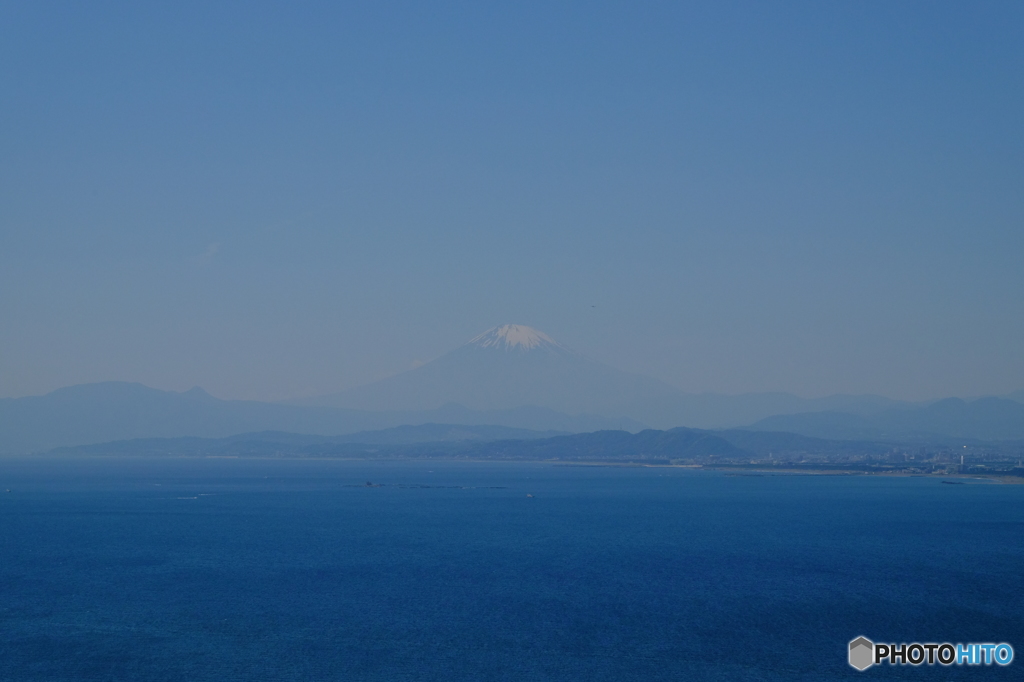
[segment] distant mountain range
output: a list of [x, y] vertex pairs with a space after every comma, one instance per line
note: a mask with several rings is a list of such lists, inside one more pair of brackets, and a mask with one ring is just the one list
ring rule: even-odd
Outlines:
[[246, 456], [269, 457], [292, 456], [343, 456], [364, 457], [377, 454], [451, 453], [469, 448], [475, 443], [508, 440], [523, 441], [567, 435], [560, 432], [530, 430], [490, 425], [428, 424], [404, 426], [337, 436], [325, 436], [272, 431], [240, 434], [222, 438], [207, 438], [195, 437], [131, 439], [53, 449], [50, 454], [61, 455], [145, 456], [212, 456], [231, 457]]
[[1024, 438], [1024, 389], [1004, 398], [987, 398], [966, 402], [955, 398], [935, 403], [909, 403], [872, 395], [837, 395], [810, 400], [783, 393], [764, 393], [737, 395], [690, 394], [652, 378], [624, 372], [595, 361], [555, 341], [547, 334], [523, 325], [505, 325], [491, 329], [432, 362], [390, 378], [328, 396], [302, 401], [305, 405], [369, 409], [429, 409], [445, 403], [456, 403], [476, 409], [505, 409], [519, 405], [536, 405], [572, 415], [579, 412], [623, 417], [661, 429], [679, 427], [718, 429], [746, 426], [758, 430], [784, 431], [826, 438], [864, 440], [952, 437], [998, 440]]
[[322, 437], [283, 433], [253, 433], [218, 439], [187, 438], [130, 440], [52, 450], [53, 455], [253, 457], [423, 458], [428, 457], [530, 460], [667, 462], [673, 459], [703, 459], [715, 456], [724, 459], [748, 458], [753, 454], [737, 447], [724, 438], [711, 432], [681, 428], [668, 431], [645, 430], [635, 434], [624, 431], [610, 430], [579, 434], [550, 434], [492, 427], [430, 424], [417, 427], [366, 432], [345, 437]]
[[441, 357], [414, 369], [380, 381], [339, 393], [304, 401], [308, 405], [370, 410], [429, 410], [453, 402], [476, 410], [500, 410], [529, 405], [542, 407], [569, 414], [586, 413], [632, 417], [627, 405], [668, 397], [680, 392], [673, 387], [648, 377], [626, 373], [592, 360], [558, 343], [542, 332], [520, 325], [506, 325], [491, 329]]
[[134, 383], [108, 382], [74, 386], [57, 390], [43, 396], [0, 399], [0, 454], [25, 454], [54, 448], [129, 439], [186, 437], [219, 438], [249, 432], [276, 431], [329, 436], [413, 424], [439, 423], [493, 426], [556, 432], [580, 432], [607, 429], [641, 430], [644, 425], [627, 418], [609, 418], [593, 415], [565, 415], [546, 408], [526, 406], [505, 410], [473, 410], [457, 405], [444, 405], [434, 410], [377, 412], [245, 401], [220, 400], [197, 388], [181, 393], [158, 390]]
[[933, 441], [937, 438], [966, 438], [987, 441], [1024, 439], [1024, 403], [1006, 398], [988, 397], [968, 402], [957, 398], [949, 398], [921, 407], [885, 410], [871, 415], [861, 415], [832, 411], [772, 416], [757, 422], [749, 427], [756, 430], [793, 432], [822, 438], [837, 439]]
[[518, 324], [493, 328], [431, 363], [378, 382], [320, 398], [284, 403], [220, 400], [197, 388], [180, 393], [153, 389], [139, 384], [112, 382], [66, 387], [42, 396], [0, 399], [0, 454], [22, 454], [60, 447], [134, 439], [190, 437], [221, 438], [245, 433], [273, 431], [330, 436], [408, 425], [436, 424], [485, 425], [545, 432], [581, 433], [602, 430], [641, 431], [650, 427], [720, 429], [746, 427], [759, 431], [787, 432], [835, 440], [925, 440], [950, 437], [983, 440], [1024, 439], [1024, 390], [1005, 397], [965, 401], [954, 398], [927, 404], [906, 403], [877, 396], [839, 395], [809, 400], [781, 392], [738, 395], [688, 394], [658, 380], [610, 368], [562, 345], [542, 332]]
[[395, 376], [343, 392], [295, 402], [301, 405], [369, 410], [430, 410], [451, 402], [479, 410], [509, 409], [525, 405], [539, 406], [567, 414], [587, 413], [626, 418], [658, 428], [676, 427], [723, 428], [745, 425], [776, 414], [832, 410], [864, 415], [910, 405], [878, 396], [853, 396], [839, 395], [818, 399], [805, 399], [785, 393], [764, 393], [733, 396], [717, 394], [689, 394], [651, 377], [621, 371], [591, 359], [567, 347], [542, 332], [522, 325], [506, 325], [493, 328], [437, 359]]
[[276, 432], [251, 433], [216, 439], [196, 437], [136, 439], [53, 449], [50, 454], [62, 456], [282, 457], [405, 458], [441, 458], [628, 462], [667, 463], [671, 461], [746, 461], [751, 458], [802, 459], [808, 455], [844, 458], [885, 455], [893, 446], [887, 443], [830, 441], [791, 434], [737, 430], [717, 431], [677, 428], [665, 431], [644, 430], [634, 434], [619, 429], [576, 434], [563, 434], [490, 426], [473, 426], [442, 424], [423, 424], [330, 437]]

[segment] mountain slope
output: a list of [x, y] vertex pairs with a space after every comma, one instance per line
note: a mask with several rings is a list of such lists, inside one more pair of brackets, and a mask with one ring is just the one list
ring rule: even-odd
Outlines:
[[56, 390], [46, 395], [0, 400], [0, 454], [21, 454], [54, 448], [129, 439], [189, 437], [219, 438], [241, 433], [272, 430], [309, 434], [331, 435], [414, 424], [438, 423], [484, 425], [551, 431], [573, 432], [612, 428], [642, 429], [644, 425], [625, 419], [606, 419], [590, 415], [569, 416], [550, 410], [529, 407], [512, 410], [476, 411], [457, 405], [445, 405], [430, 411], [371, 412], [323, 407], [220, 400], [197, 388], [181, 393], [158, 390], [134, 383], [109, 382], [74, 386]]
[[678, 390], [657, 380], [620, 371], [592, 360], [557, 343], [541, 332], [519, 325], [506, 325], [492, 329], [440, 358], [397, 376], [316, 400], [314, 404], [355, 409], [380, 410], [418, 410], [435, 408], [446, 403], [456, 403], [480, 410], [504, 409], [532, 405], [569, 413], [589, 413], [632, 416], [625, 406], [647, 399], [678, 394]]
[[748, 428], [763, 431], [784, 431], [822, 438], [841, 439], [930, 439], [938, 437], [969, 438], [990, 441], [1010, 440], [1024, 438], [1024, 404], [1011, 399], [990, 397], [969, 401], [953, 398], [938, 401], [927, 406], [910, 409], [888, 410], [872, 415], [863, 416], [839, 412], [823, 412], [773, 416], [754, 423]]
[[21, 453], [48, 449], [53, 447], [131, 438], [190, 436], [219, 437], [247, 431], [274, 429], [311, 433], [335, 432], [360, 428], [361, 414], [322, 408], [307, 408], [246, 401], [225, 401], [214, 398], [198, 387], [182, 393], [156, 390], [136, 383], [107, 382], [62, 388], [42, 396], [0, 400], [0, 453]]
[[519, 458], [543, 460], [556, 459], [570, 461], [630, 461], [667, 463], [672, 460], [723, 459], [747, 459], [751, 455], [716, 434], [694, 429], [677, 428], [665, 431], [647, 430], [634, 434], [622, 431], [602, 431], [527, 441], [501, 441], [477, 445], [465, 454], [469, 457]]
[[[127, 440], [101, 444], [55, 449], [52, 454], [63, 456], [211, 456], [274, 457], [431, 458], [507, 459], [667, 463], [672, 460], [699, 460], [706, 461], [748, 459], [751, 454], [713, 433], [681, 428], [668, 431], [645, 430], [636, 434], [613, 430], [550, 437], [544, 433], [486, 427], [466, 427], [447, 425], [432, 425], [428, 427], [362, 433], [344, 437], [323, 437], [284, 433], [254, 433], [218, 439], [188, 438]], [[492, 440], [504, 433], [513, 439]]]
[[782, 393], [770, 393], [733, 396], [710, 394], [688, 394], [654, 378], [633, 374], [604, 365], [568, 348], [539, 331], [522, 325], [505, 325], [488, 330], [458, 348], [427, 364], [381, 381], [300, 403], [363, 410], [428, 410], [450, 402], [481, 410], [502, 409], [533, 405], [571, 414], [590, 413], [613, 417], [625, 417], [660, 428], [684, 426], [707, 428], [740, 426], [774, 414], [825, 409], [839, 409], [870, 413], [901, 404], [878, 396], [835, 396], [813, 401]]
[[422, 449], [436, 448], [439, 452], [458, 451], [474, 444], [497, 440], [529, 440], [567, 434], [486, 425], [478, 426], [443, 424], [425, 424], [414, 426], [404, 426], [337, 436], [325, 436], [279, 432], [245, 433], [222, 438], [185, 437], [132, 439], [52, 449], [49, 454], [60, 456], [170, 456], [175, 457], [236, 456], [270, 457], [277, 456], [332, 456], [376, 457], [406, 453], [416, 454]]

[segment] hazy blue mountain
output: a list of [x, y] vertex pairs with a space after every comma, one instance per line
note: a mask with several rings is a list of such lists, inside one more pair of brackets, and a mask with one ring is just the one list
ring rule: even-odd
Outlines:
[[414, 425], [405, 425], [381, 430], [357, 432], [340, 437], [335, 440], [355, 443], [396, 445], [435, 442], [478, 442], [515, 439], [526, 440], [547, 438], [569, 434], [557, 431], [541, 431], [492, 425], [443, 424], [433, 423]]
[[357, 430], [360, 426], [357, 415], [321, 408], [312, 409], [246, 401], [225, 401], [216, 399], [198, 387], [182, 393], [162, 391], [133, 383], [107, 382], [62, 388], [42, 396], [0, 400], [0, 451], [11, 453], [45, 450], [53, 447], [131, 438], [188, 436], [219, 437], [241, 432], [271, 429], [316, 433]]
[[49, 452], [58, 455], [154, 456], [313, 456], [326, 454], [364, 456], [375, 454], [396, 454], [411, 450], [408, 446], [427, 445], [441, 445], [441, 452], [454, 451], [472, 444], [497, 440], [527, 440], [567, 435], [559, 432], [529, 430], [490, 425], [422, 424], [333, 436], [325, 436], [273, 431], [240, 434], [221, 438], [190, 437], [129, 439], [103, 443], [56, 448]]
[[627, 419], [606, 419], [590, 415], [567, 416], [548, 409], [527, 407], [511, 410], [475, 411], [456, 405], [446, 405], [432, 411], [373, 412], [321, 407], [220, 400], [197, 388], [181, 393], [157, 390], [136, 383], [108, 382], [63, 388], [45, 395], [0, 400], [0, 454], [16, 454], [48, 450], [52, 448], [127, 439], [190, 437], [219, 438], [235, 434], [270, 430], [309, 434], [334, 435], [413, 424], [439, 423], [501, 426], [545, 431], [576, 432], [607, 428], [642, 429], [643, 425]]
[[[514, 459], [580, 461], [625, 461], [666, 462], [679, 459], [730, 460], [749, 458], [750, 454], [713, 432], [680, 428], [667, 431], [645, 430], [635, 434], [616, 430], [548, 437], [542, 433], [492, 427], [466, 427], [459, 425], [430, 425], [426, 427], [369, 432], [342, 437], [324, 437], [274, 432], [245, 434], [221, 439], [186, 438], [140, 439], [56, 449], [51, 452], [56, 455], [153, 456], [218, 456], [400, 458], [457, 457], [475, 459]], [[510, 439], [494, 440], [500, 434], [516, 436]]]
[[537, 406], [569, 414], [589, 413], [611, 418], [622, 417], [661, 428], [683, 426], [707, 428], [738, 426], [775, 414], [837, 409], [866, 415], [904, 404], [877, 396], [835, 396], [819, 399], [805, 399], [780, 392], [732, 396], [715, 394], [689, 394], [654, 378], [624, 372], [595, 361], [559, 343], [542, 332], [522, 325], [506, 325], [489, 330], [436, 360], [390, 378], [328, 396], [305, 400], [299, 404], [366, 410], [426, 410], [454, 402], [480, 411]]
[[542, 431], [558, 431], [570, 433], [589, 432], [599, 430], [616, 429], [634, 432], [649, 428], [645, 423], [626, 417], [609, 417], [585, 413], [569, 415], [547, 408], [528, 405], [513, 408], [488, 410], [474, 410], [455, 403], [449, 403], [438, 408], [429, 410], [389, 411], [366, 413], [382, 418], [381, 423], [387, 425], [436, 423], [478, 425], [494, 425]]
[[773, 416], [753, 423], [749, 429], [763, 431], [785, 431], [823, 438], [842, 439], [902, 439], [925, 440], [940, 437], [968, 438], [989, 441], [1024, 439], [1024, 404], [1005, 398], [988, 397], [969, 401], [953, 398], [942, 400], [923, 407], [882, 411], [873, 415], [857, 415], [839, 412], [810, 413]]
[[697, 429], [677, 428], [666, 431], [646, 430], [633, 434], [623, 431], [603, 431], [528, 441], [500, 441], [478, 445], [465, 452], [467, 457], [520, 458], [546, 460], [553, 459], [569, 461], [634, 461], [661, 462], [715, 458], [732, 460], [749, 458], [750, 454], [714, 433]]
[[663, 428], [684, 425], [696, 428], [714, 429], [744, 426], [765, 417], [782, 414], [841, 410], [852, 414], [869, 415], [883, 411], [912, 408], [912, 404], [873, 395], [837, 395], [809, 399], [786, 393], [755, 393], [732, 395], [710, 393], [694, 394], [679, 392], [673, 395], [635, 401], [626, 413], [647, 423]]
[[137, 439], [53, 449], [50, 454], [60, 456], [231, 457], [277, 457], [369, 459], [441, 458], [560, 461], [565, 462], [632, 462], [746, 466], [756, 459], [763, 463], [819, 466], [845, 463], [855, 467], [886, 467], [915, 460], [920, 455], [917, 465], [937, 456], [941, 467], [947, 465], [960, 444], [970, 444], [972, 457], [1003, 463], [1020, 459], [1024, 441], [982, 443], [974, 439], [951, 439], [942, 436], [935, 440], [914, 442], [822, 439], [792, 433], [756, 431], [737, 429], [715, 431], [681, 428], [664, 431], [646, 429], [635, 434], [615, 429], [579, 434], [558, 434], [486, 425], [425, 424], [335, 436], [324, 436], [278, 432], [249, 433], [217, 439], [192, 437]]
[[568, 413], [591, 413], [609, 416], [633, 416], [623, 411], [623, 406], [641, 400], [678, 393], [677, 389], [651, 378], [623, 372], [594, 361], [556, 342], [542, 332], [518, 324], [493, 328], [440, 358], [414, 369], [374, 383], [308, 402], [319, 405], [368, 410], [420, 410], [433, 409], [448, 403], [457, 403], [474, 409], [490, 410], [537, 406]]
[[432, 363], [380, 382], [316, 400], [290, 404], [217, 400], [198, 387], [182, 393], [156, 390], [139, 384], [112, 382], [67, 387], [42, 396], [0, 399], [0, 455], [36, 452], [58, 447], [130, 439], [191, 437], [214, 438], [266, 430], [330, 436], [405, 425], [434, 424], [488, 425], [543, 431], [574, 433], [608, 430], [639, 431], [651, 427], [725, 428], [753, 424], [756, 430], [791, 432], [830, 439], [875, 440], [952, 436], [985, 440], [1024, 439], [1024, 403], [1008, 398], [985, 398], [968, 402], [953, 398], [924, 406], [894, 401], [876, 396], [836, 396], [808, 400], [780, 392], [742, 395], [688, 394], [651, 378], [622, 372], [586, 358], [531, 328], [510, 325], [493, 329]]
[[763, 458], [772, 457], [779, 459], [790, 459], [803, 454], [842, 457], [869, 455], [875, 456], [889, 452], [894, 444], [889, 441], [826, 439], [786, 432], [762, 431], [735, 429], [715, 431], [715, 434], [741, 449]]
[[882, 430], [875, 425], [869, 417], [841, 412], [825, 411], [770, 416], [757, 421], [747, 427], [753, 431], [767, 431], [790, 432], [812, 437], [850, 440], [878, 438], [882, 437]]

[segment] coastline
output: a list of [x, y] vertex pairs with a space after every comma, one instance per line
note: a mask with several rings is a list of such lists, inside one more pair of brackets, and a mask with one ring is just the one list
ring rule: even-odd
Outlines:
[[364, 462], [382, 461], [403, 462], [417, 462], [512, 463], [547, 464], [560, 467], [689, 469], [703, 471], [715, 471], [737, 476], [865, 476], [910, 477], [946, 480], [990, 482], [1014, 485], [1024, 485], [1024, 476], [971, 473], [924, 473], [918, 472], [831, 468], [790, 466], [738, 465], [673, 464], [626, 461], [571, 461], [552, 459], [528, 459], [437, 457], [380, 457], [283, 456], [209, 455], [138, 455], [106, 454], [71, 455], [52, 453], [39, 453], [32, 455], [10, 455], [0, 456], [0, 460], [81, 459], [190, 459], [304, 461], [341, 461]]

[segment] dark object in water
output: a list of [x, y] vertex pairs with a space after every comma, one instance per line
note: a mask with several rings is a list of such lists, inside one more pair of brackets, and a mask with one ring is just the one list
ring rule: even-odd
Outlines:
[[956, 481], [944, 480], [942, 482], [943, 484], [956, 485], [964, 485], [964, 482], [960, 481]]

